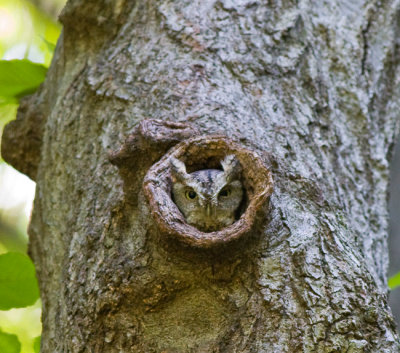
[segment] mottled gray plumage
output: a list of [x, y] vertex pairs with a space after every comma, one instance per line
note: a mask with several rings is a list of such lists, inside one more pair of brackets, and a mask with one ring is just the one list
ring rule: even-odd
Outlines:
[[187, 222], [192, 225], [203, 231], [213, 231], [218, 230], [231, 224], [235, 221], [235, 214], [243, 198], [243, 187], [240, 179], [241, 167], [239, 162], [234, 155], [228, 155], [220, 162], [223, 170], [213, 169], [207, 169], [196, 171], [192, 173], [187, 173], [185, 164], [176, 158], [171, 159], [172, 178], [173, 182], [172, 189], [172, 193], [174, 201], [184, 216]]

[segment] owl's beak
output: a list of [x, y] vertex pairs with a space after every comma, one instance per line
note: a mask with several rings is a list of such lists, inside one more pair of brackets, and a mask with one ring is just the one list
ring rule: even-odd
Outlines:
[[211, 214], [211, 205], [208, 203], [206, 206], [206, 213], [209, 218]]

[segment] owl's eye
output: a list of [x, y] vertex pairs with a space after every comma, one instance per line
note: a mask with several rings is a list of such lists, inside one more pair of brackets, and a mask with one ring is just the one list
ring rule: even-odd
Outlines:
[[231, 193], [231, 189], [229, 188], [225, 188], [221, 190], [219, 194], [220, 197], [228, 197]]
[[192, 190], [189, 190], [185, 192], [185, 195], [187, 199], [192, 199], [192, 200], [196, 198], [197, 197], [197, 193], [196, 192]]

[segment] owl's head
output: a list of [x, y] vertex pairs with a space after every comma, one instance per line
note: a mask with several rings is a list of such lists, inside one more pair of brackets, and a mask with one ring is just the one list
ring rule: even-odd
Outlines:
[[231, 224], [235, 221], [235, 215], [243, 199], [243, 186], [240, 180], [241, 172], [241, 167], [239, 162], [234, 155], [228, 155], [220, 162], [222, 169], [207, 169], [199, 170], [191, 173], [187, 173], [185, 164], [176, 158], [171, 158], [172, 182], [172, 195], [175, 203], [184, 216], [187, 222], [202, 231], [208, 232], [218, 230]]

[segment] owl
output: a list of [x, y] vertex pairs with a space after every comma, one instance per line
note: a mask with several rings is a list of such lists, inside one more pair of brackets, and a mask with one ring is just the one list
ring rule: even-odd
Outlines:
[[207, 232], [216, 231], [231, 224], [235, 221], [235, 216], [243, 199], [243, 187], [240, 180], [241, 170], [240, 163], [234, 155], [228, 155], [220, 162], [223, 170], [215, 169], [209, 169], [199, 170], [191, 173], [187, 173], [185, 164], [181, 161], [175, 158], [171, 158], [172, 184], [172, 196], [175, 203], [184, 216], [186, 222], [202, 231]]

